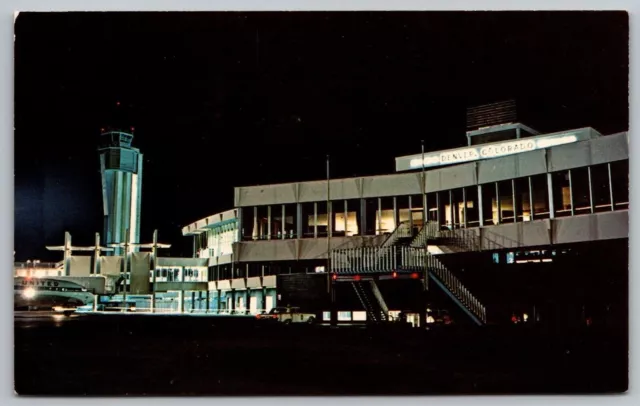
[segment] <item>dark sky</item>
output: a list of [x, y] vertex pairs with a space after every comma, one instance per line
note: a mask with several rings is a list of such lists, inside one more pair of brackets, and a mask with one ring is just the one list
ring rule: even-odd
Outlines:
[[35, 258], [58, 260], [61, 254], [45, 251], [44, 244], [62, 244], [65, 229], [71, 232], [77, 245], [92, 245], [93, 233], [102, 231], [101, 193], [97, 145], [100, 128], [111, 125], [135, 126], [134, 145], [144, 152], [144, 173], [141, 240], [148, 241], [154, 228], [159, 228], [161, 240], [174, 244], [171, 255], [190, 255], [191, 241], [180, 236], [180, 227], [213, 213], [233, 208], [233, 187], [325, 178], [325, 155], [331, 154], [332, 178], [389, 173], [394, 171], [394, 157], [419, 152], [422, 138], [428, 151], [464, 145], [466, 107], [515, 98], [521, 121], [544, 133], [589, 125], [606, 134], [628, 129], [628, 15], [621, 12], [542, 12], [290, 13], [21, 13], [15, 25], [15, 248], [17, 261]]

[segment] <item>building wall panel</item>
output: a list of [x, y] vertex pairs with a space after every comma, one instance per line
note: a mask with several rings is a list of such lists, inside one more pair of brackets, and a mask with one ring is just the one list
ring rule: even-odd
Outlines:
[[398, 196], [417, 194], [421, 193], [421, 189], [420, 185], [422, 173], [406, 173], [404, 174], [397, 174], [363, 178], [363, 197], [368, 198], [375, 197]]
[[591, 141], [591, 163], [594, 165], [622, 160], [629, 159], [629, 146], [628, 133], [625, 132], [613, 135], [597, 138]]
[[69, 263], [69, 276], [89, 276], [92, 272], [92, 256], [71, 256]]
[[268, 288], [276, 288], [276, 283], [277, 280], [276, 275], [268, 275], [270, 276], [265, 276], [262, 281], [263, 287]]
[[231, 280], [231, 288], [234, 289], [238, 290], [242, 290], [246, 289], [246, 282], [244, 278], [237, 278]]
[[150, 253], [146, 252], [140, 252], [136, 253], [132, 253], [131, 257], [130, 282], [130, 292], [133, 294], [146, 294], [150, 293], [149, 279], [150, 263]]
[[261, 288], [262, 286], [261, 277], [250, 277], [248, 278], [247, 279], [247, 284], [246, 282], [247, 288]]
[[221, 280], [217, 282], [217, 289], [222, 291], [226, 291], [231, 289], [231, 285], [230, 280]]
[[[300, 260], [327, 259], [327, 238], [318, 238], [316, 239], [282, 240], [258, 241], [250, 241], [237, 243], [234, 245], [238, 262], [280, 261], [291, 260]], [[381, 235], [379, 236], [347, 237], [335, 237], [331, 238], [331, 245], [332, 249], [342, 249], [353, 248], [363, 246], [372, 246], [379, 245], [384, 241], [387, 236]]]
[[[628, 136], [626, 132], [609, 136], [597, 137], [587, 141], [526, 152], [519, 154], [440, 168], [426, 171], [426, 191], [432, 192], [470, 186], [534, 175], [561, 170], [614, 161], [628, 159]], [[331, 199], [336, 200], [420, 194], [421, 171], [357, 178], [331, 179]], [[259, 205], [274, 205], [301, 202], [321, 202], [327, 200], [327, 184], [325, 180], [262, 186], [240, 187], [235, 189], [236, 207], [249, 207]], [[584, 131], [594, 132], [588, 128]]]
[[100, 274], [105, 275], [118, 275], [122, 272], [123, 266], [123, 257], [119, 256], [104, 256], [100, 258]]
[[590, 241], [623, 238], [628, 238], [628, 211], [617, 211], [619, 212], [601, 213], [571, 217], [568, 217], [556, 220], [554, 226], [554, 242], [558, 244]]
[[296, 240], [271, 240], [269, 241], [263, 241], [241, 242], [233, 245], [239, 249], [235, 250], [238, 254], [237, 261], [242, 262], [270, 261], [275, 260], [296, 260]]
[[[469, 163], [456, 166], [436, 169], [425, 172], [426, 177], [425, 180], [427, 193], [458, 188], [475, 185], [477, 181], [476, 172], [476, 167], [475, 163]], [[418, 189], [411, 194], [420, 194], [420, 189]]]
[[289, 183], [287, 184], [280, 184], [238, 188], [237, 199], [235, 206], [238, 207], [248, 207], [273, 204], [279, 204], [295, 202], [297, 198], [296, 193], [296, 183]]

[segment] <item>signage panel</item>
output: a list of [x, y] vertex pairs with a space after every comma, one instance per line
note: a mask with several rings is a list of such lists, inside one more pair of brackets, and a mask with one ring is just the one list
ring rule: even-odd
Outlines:
[[417, 169], [423, 167], [430, 167], [468, 162], [477, 160], [494, 158], [536, 150], [576, 142], [578, 138], [575, 133], [565, 133], [556, 135], [544, 137], [531, 137], [504, 142], [488, 144], [443, 151], [424, 155], [424, 159], [420, 156], [413, 155], [405, 158], [410, 159], [409, 166], [406, 170]]

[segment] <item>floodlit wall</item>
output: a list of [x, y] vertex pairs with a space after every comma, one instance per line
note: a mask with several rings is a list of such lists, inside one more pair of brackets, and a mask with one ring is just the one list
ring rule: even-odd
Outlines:
[[[327, 238], [319, 238], [317, 239], [274, 240], [250, 242], [240, 242], [235, 244], [236, 262], [272, 261], [327, 259]], [[376, 246], [383, 242], [386, 236], [381, 236], [359, 237], [337, 237], [331, 238], [331, 249], [343, 249], [354, 248], [364, 246]]]
[[123, 262], [124, 258], [120, 256], [104, 256], [100, 258], [100, 274], [105, 275], [120, 275], [123, 270]]
[[[458, 188], [575, 168], [628, 159], [628, 134], [625, 132], [580, 142], [481, 161], [472, 162], [454, 166], [428, 170], [425, 177], [426, 192], [432, 192]], [[406, 173], [356, 178], [330, 180], [330, 200], [338, 200], [411, 195], [421, 193], [421, 172]], [[327, 200], [327, 180], [307, 182], [241, 187], [235, 188], [235, 207], [244, 207], [311, 202], [322, 202]], [[244, 219], [245, 225], [251, 219]]]
[[500, 225], [481, 228], [480, 232], [483, 236], [482, 241], [484, 249], [495, 248], [494, 242], [506, 248], [530, 246], [539, 246], [555, 244], [563, 244], [603, 240], [629, 238], [629, 222], [628, 211], [614, 211], [554, 219], [547, 219], [530, 222]]
[[80, 277], [85, 276], [89, 276], [92, 272], [92, 256], [72, 256], [69, 260], [69, 276], [76, 276]]
[[149, 275], [151, 254], [147, 252], [140, 252], [138, 253], [132, 253], [131, 256], [130, 283], [130, 292], [133, 294], [145, 294], [150, 293]]

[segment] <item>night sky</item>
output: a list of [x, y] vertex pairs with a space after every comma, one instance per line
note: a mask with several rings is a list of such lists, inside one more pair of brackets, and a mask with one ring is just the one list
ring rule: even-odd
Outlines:
[[587, 126], [608, 134], [628, 129], [628, 15], [616, 12], [352, 13], [283, 13], [21, 13], [15, 23], [15, 259], [60, 260], [61, 253], [45, 251], [44, 244], [62, 244], [64, 230], [72, 233], [74, 245], [92, 245], [94, 232], [102, 232], [102, 206], [97, 146], [100, 129], [109, 126], [135, 127], [134, 143], [144, 154], [141, 240], [150, 243], [152, 230], [159, 229], [161, 241], [173, 244], [170, 254], [191, 256], [191, 239], [181, 237], [181, 227], [206, 216], [233, 207], [233, 187], [325, 178], [325, 155], [330, 154], [332, 178], [393, 173], [394, 157], [419, 152], [422, 138], [428, 151], [465, 145], [466, 107], [515, 98], [521, 121], [543, 133]]

